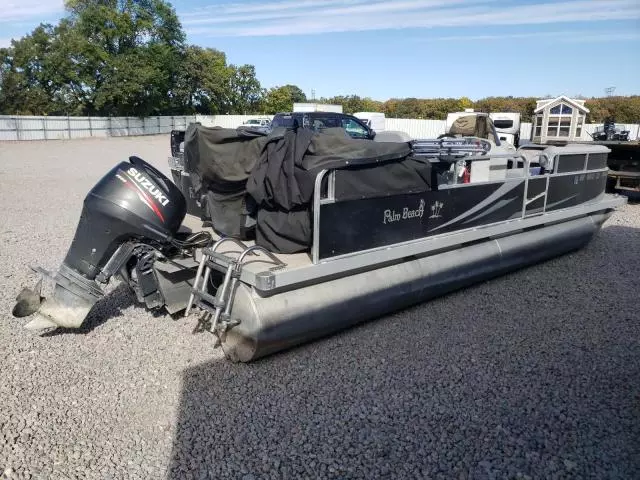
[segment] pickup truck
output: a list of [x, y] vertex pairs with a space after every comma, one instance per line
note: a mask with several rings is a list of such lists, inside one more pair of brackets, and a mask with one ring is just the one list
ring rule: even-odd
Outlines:
[[335, 112], [299, 112], [277, 113], [272, 120], [271, 125], [271, 129], [280, 127], [291, 128], [297, 126], [319, 130], [326, 128], [343, 128], [351, 138], [368, 139], [373, 140], [377, 133], [368, 126], [360, 119], [352, 115]]
[[237, 128], [257, 129], [257, 130], [266, 132], [269, 131], [271, 122], [268, 118], [250, 118], [243, 123]]
[[203, 209], [197, 200], [195, 192], [193, 188], [189, 174], [184, 168], [184, 144], [185, 130], [172, 130], [170, 133], [170, 147], [171, 155], [168, 159], [168, 163], [170, 168], [173, 182], [182, 192], [187, 202], [187, 213], [202, 218]]

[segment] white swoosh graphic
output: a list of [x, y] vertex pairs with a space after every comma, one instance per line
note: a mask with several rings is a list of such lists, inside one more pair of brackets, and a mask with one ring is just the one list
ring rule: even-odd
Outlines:
[[474, 207], [468, 210], [457, 217], [444, 224], [430, 230], [428, 231], [432, 232], [450, 225], [471, 215], [482, 209], [505, 194], [521, 185], [524, 181], [524, 180], [505, 183], [491, 195]]
[[555, 202], [551, 204], [547, 204], [546, 208], [548, 209], [563, 203], [568, 201], [576, 197], [578, 195], [576, 194], [562, 200]]
[[498, 201], [495, 205], [481, 213], [461, 223], [465, 224], [481, 218], [501, 208], [514, 201], [516, 199], [515, 197], [511, 199], [505, 199]]

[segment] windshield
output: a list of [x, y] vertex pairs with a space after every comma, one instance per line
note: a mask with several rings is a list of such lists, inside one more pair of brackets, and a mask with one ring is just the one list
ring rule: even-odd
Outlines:
[[294, 117], [290, 115], [280, 115], [273, 118], [272, 125], [274, 128], [281, 127], [289, 128], [294, 126]]
[[369, 133], [362, 125], [355, 121], [351, 119], [342, 119], [342, 126], [347, 132], [351, 136], [355, 138], [367, 138]]
[[498, 119], [494, 119], [493, 122], [495, 127], [498, 128], [512, 128], [513, 126], [513, 120], [501, 119], [503, 120]]

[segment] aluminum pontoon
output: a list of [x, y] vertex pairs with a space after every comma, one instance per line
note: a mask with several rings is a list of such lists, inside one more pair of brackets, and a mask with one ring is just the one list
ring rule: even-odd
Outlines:
[[[129, 284], [146, 307], [199, 316], [200, 328], [214, 333], [229, 360], [247, 362], [475, 283], [584, 247], [626, 197], [605, 193], [607, 149], [601, 146], [569, 145], [563, 147], [528, 145], [511, 154], [491, 155], [490, 144], [481, 138], [447, 138], [415, 141], [399, 146], [345, 140], [311, 169], [309, 157], [322, 151], [323, 133], [315, 133], [295, 171], [296, 178], [312, 175], [311, 201], [307, 211], [310, 219], [309, 248], [291, 253], [266, 246], [292, 225], [249, 239], [208, 230], [196, 233], [178, 232], [186, 213], [185, 196], [161, 173], [136, 156], [114, 167], [87, 196], [76, 235], [61, 268], [52, 276], [55, 286], [53, 297], [39, 305], [40, 292], [24, 289], [14, 310], [15, 316], [37, 315], [30, 325], [34, 328], [79, 327], [101, 294], [101, 286], [114, 274]], [[259, 168], [270, 169], [277, 160], [267, 154], [246, 174], [252, 182]], [[388, 182], [381, 174], [387, 172], [406, 180], [406, 187]], [[188, 160], [180, 168], [203, 173]], [[268, 218], [260, 213], [262, 207], [258, 206], [257, 227]], [[294, 133], [286, 147], [297, 145]], [[263, 177], [264, 186], [278, 187]]]

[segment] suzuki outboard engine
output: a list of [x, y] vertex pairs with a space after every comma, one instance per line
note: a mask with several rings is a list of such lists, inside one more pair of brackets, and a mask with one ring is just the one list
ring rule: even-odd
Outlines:
[[[127, 277], [133, 272], [144, 273], [144, 261], [153, 260], [153, 255], [184, 245], [176, 236], [186, 213], [186, 200], [176, 185], [158, 170], [138, 157], [132, 156], [128, 162], [123, 161], [108, 172], [93, 188], [86, 197], [73, 241], [59, 270], [53, 274], [39, 268], [34, 269], [52, 278], [55, 283], [53, 296], [45, 300], [40, 296], [42, 280], [38, 282], [35, 290], [23, 289], [13, 310], [14, 317], [22, 317], [38, 312], [38, 317], [28, 327], [32, 328], [59, 327], [76, 328], [80, 327], [91, 308], [104, 295], [99, 283], [106, 284], [115, 272]], [[130, 284], [133, 279], [125, 278]]]

